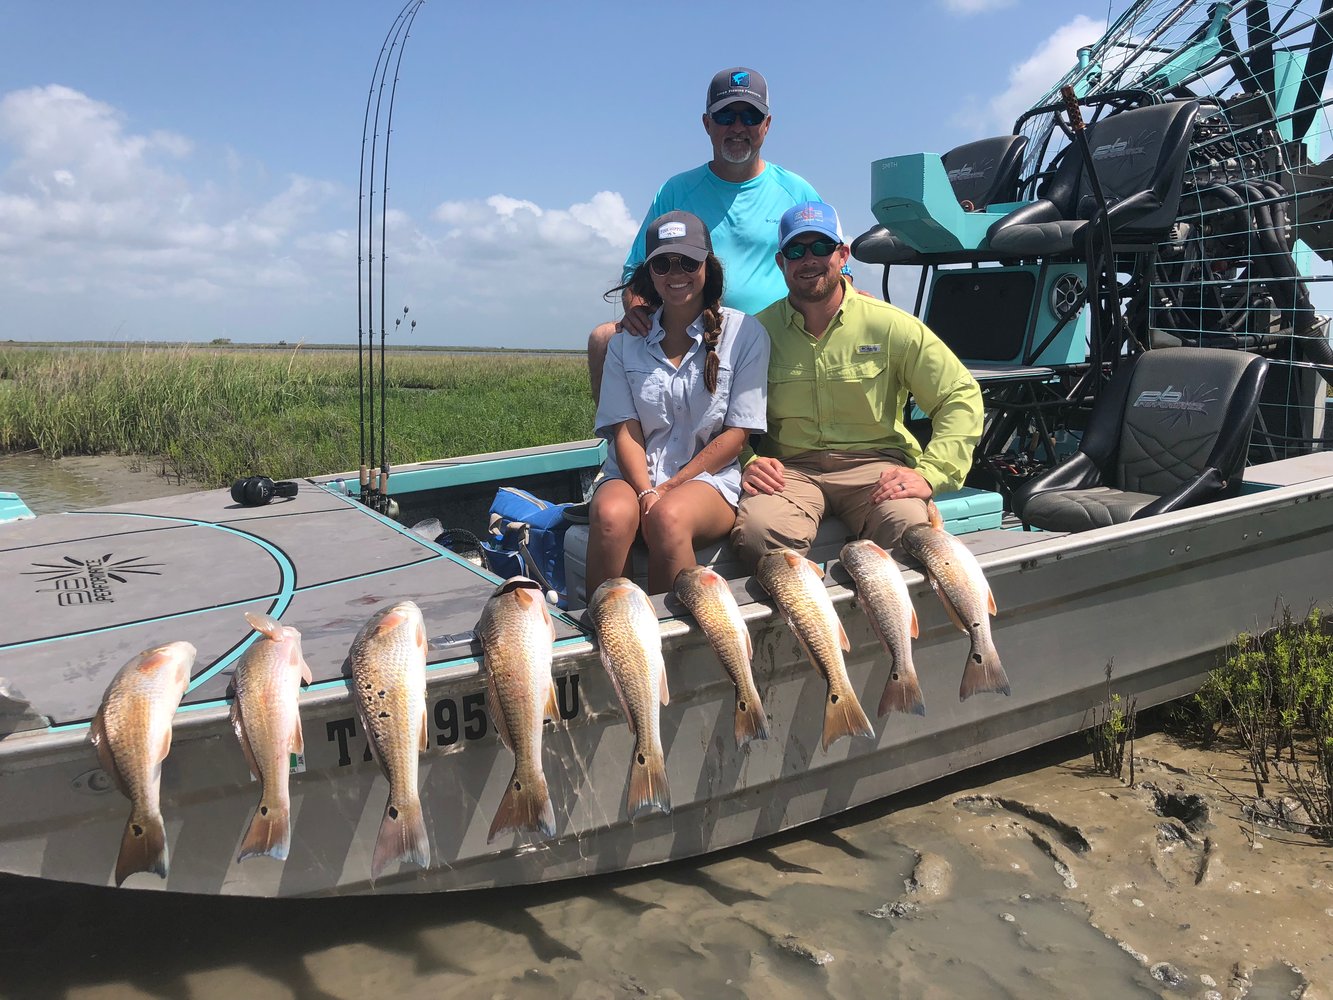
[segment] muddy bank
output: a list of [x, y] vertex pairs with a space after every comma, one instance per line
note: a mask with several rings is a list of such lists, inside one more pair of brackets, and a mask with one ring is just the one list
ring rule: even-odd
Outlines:
[[996, 996], [1261, 998], [1328, 997], [1333, 975], [1333, 853], [1298, 835], [1253, 827], [1239, 801], [1252, 791], [1240, 757], [1194, 751], [1158, 733], [1138, 741], [1138, 788], [1091, 772], [1083, 741], [1074, 738], [770, 839], [696, 861], [574, 883], [442, 896], [285, 901], [192, 898], [6, 880], [0, 924], [0, 993], [6, 996], [333, 997], [743, 997]]

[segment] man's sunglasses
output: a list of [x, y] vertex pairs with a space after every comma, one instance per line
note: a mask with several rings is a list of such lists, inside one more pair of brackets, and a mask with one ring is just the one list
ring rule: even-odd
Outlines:
[[796, 242], [790, 243], [779, 252], [787, 259], [794, 261], [803, 258], [806, 254], [807, 250], [816, 257], [828, 257], [842, 244], [838, 242], [829, 240], [817, 240], [807, 244]]
[[692, 274], [700, 268], [702, 262], [697, 260], [679, 255], [669, 254], [664, 254], [653, 258], [648, 262], [652, 272], [662, 277], [668, 274], [674, 263], [684, 274]]
[[725, 109], [713, 112], [710, 117], [719, 126], [730, 126], [736, 122], [738, 118], [745, 127], [754, 127], [760, 125], [765, 119], [765, 115], [756, 109], [752, 108], [748, 108], [739, 112], [729, 109]]

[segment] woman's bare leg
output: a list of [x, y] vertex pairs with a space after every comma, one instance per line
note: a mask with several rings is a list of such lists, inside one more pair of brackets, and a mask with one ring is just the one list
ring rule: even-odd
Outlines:
[[586, 557], [587, 587], [587, 598], [590, 599], [595, 588], [608, 579], [629, 574], [630, 549], [639, 531], [639, 505], [632, 488], [623, 480], [613, 479], [604, 482], [595, 492], [590, 508], [589, 540]]
[[713, 486], [698, 480], [693, 480], [672, 490], [652, 507], [643, 521], [642, 530], [649, 549], [649, 593], [669, 592], [679, 571], [696, 564], [694, 550], [697, 545], [722, 538], [730, 531], [735, 521], [735, 511]]

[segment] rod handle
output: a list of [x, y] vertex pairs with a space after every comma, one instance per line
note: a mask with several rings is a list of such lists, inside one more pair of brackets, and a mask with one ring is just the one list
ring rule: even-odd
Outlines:
[[1085, 125], [1074, 89], [1072, 85], [1066, 84], [1061, 87], [1061, 94], [1072, 129], [1076, 132], [1084, 132]]

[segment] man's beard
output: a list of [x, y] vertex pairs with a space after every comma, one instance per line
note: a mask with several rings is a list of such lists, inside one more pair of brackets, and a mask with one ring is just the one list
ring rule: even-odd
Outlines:
[[730, 151], [729, 147], [729, 143], [724, 141], [720, 148], [722, 158], [727, 162], [736, 165], [742, 165], [750, 162], [756, 157], [756, 151], [753, 143], [744, 143], [744, 153], [738, 155]]
[[823, 274], [812, 287], [789, 288], [789, 292], [792, 298], [802, 302], [817, 303], [827, 301], [834, 293], [840, 282], [840, 275], [836, 281], [834, 276]]

